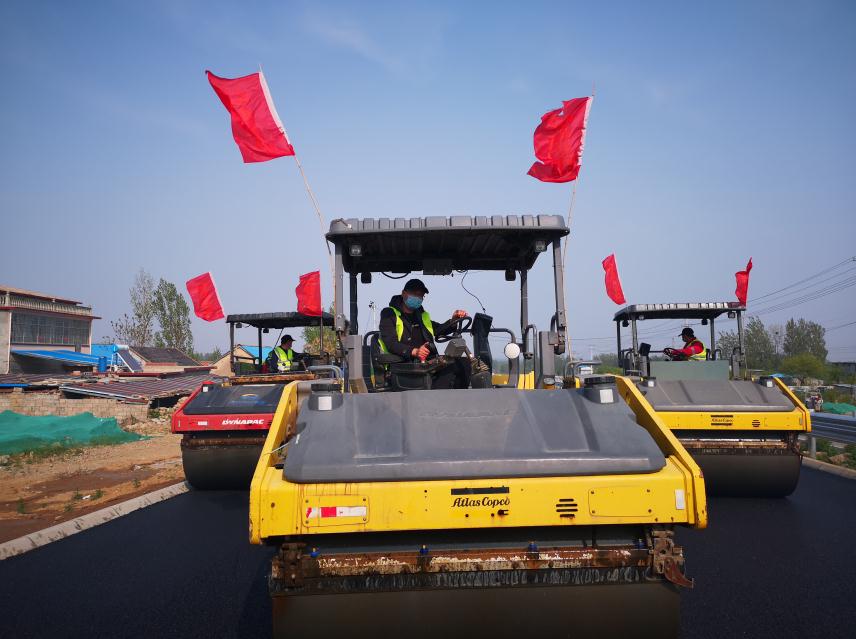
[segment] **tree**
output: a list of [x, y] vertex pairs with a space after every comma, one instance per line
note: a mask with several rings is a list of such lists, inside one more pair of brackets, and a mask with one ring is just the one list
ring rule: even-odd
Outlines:
[[733, 331], [721, 331], [718, 336], [715, 347], [720, 350], [722, 359], [730, 360], [735, 348], [738, 348], [739, 342], [737, 332], [732, 330]]
[[192, 358], [198, 361], [206, 361], [215, 362], [219, 360], [223, 356], [222, 352], [219, 347], [215, 346], [213, 350], [207, 353], [203, 352], [198, 352], [188, 353]]
[[154, 323], [155, 319], [154, 304], [154, 281], [150, 274], [141, 268], [136, 275], [133, 286], [129, 290], [131, 309], [131, 315], [125, 314], [116, 321], [111, 321], [111, 326], [118, 342], [128, 344], [132, 346], [151, 346], [154, 336]]
[[[318, 318], [318, 322], [316, 325], [303, 327], [302, 336], [304, 343], [304, 352], [311, 354], [320, 354], [320, 337], [321, 325], [320, 327], [321, 318]], [[323, 339], [325, 352], [335, 352], [336, 337], [334, 330], [328, 327], [324, 327]], [[328, 310], [333, 315], [333, 307], [331, 306]]]
[[160, 330], [155, 334], [154, 340], [155, 346], [162, 347], [176, 348], [186, 353], [193, 352], [193, 338], [190, 323], [190, 308], [184, 297], [177, 289], [175, 285], [161, 278], [153, 296], [154, 313], [160, 326]]
[[777, 364], [774, 342], [761, 320], [757, 317], [749, 317], [744, 329], [745, 335], [747, 362], [747, 367], [770, 370], [775, 368]]
[[809, 353], [799, 353], [785, 358], [782, 362], [782, 370], [787, 373], [798, 376], [802, 378], [809, 377], [816, 378], [822, 378], [827, 371], [824, 361]]
[[768, 327], [768, 332], [773, 342], [775, 353], [777, 357], [782, 353], [785, 334], [785, 327], [781, 324], [773, 324]]
[[825, 330], [820, 324], [800, 318], [796, 322], [792, 317], [785, 326], [784, 349], [785, 355], [789, 357], [807, 353], [812, 355], [824, 363], [828, 353], [825, 341]]
[[[756, 317], [749, 317], [744, 329], [746, 366], [750, 368], [770, 370], [776, 368], [777, 364], [774, 341], [761, 320]], [[724, 359], [730, 359], [739, 342], [737, 332], [732, 330], [720, 332], [715, 346], [720, 349]]]

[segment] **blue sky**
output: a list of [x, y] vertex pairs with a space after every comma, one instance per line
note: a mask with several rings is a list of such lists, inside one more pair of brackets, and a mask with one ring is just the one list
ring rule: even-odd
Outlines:
[[[754, 257], [750, 297], [766, 294], [856, 254], [856, 191], [851, 160], [856, 143], [856, 5], [850, 2], [619, 3], [299, 2], [243, 3], [191, 2], [10, 2], [0, 5], [0, 71], [5, 79], [0, 114], [3, 143], [0, 149], [0, 282], [81, 299], [107, 320], [127, 311], [127, 291], [138, 268], [177, 283], [211, 269], [228, 312], [291, 310], [299, 273], [326, 268], [326, 255], [314, 215], [292, 158], [245, 166], [230, 136], [228, 116], [205, 80], [205, 68], [228, 78], [264, 69], [275, 101], [327, 218], [516, 213], [567, 213], [571, 185], [541, 184], [525, 174], [533, 159], [532, 134], [541, 114], [596, 87], [568, 254], [566, 294], [575, 351], [611, 350], [613, 304], [605, 297], [600, 260], [615, 252], [629, 302], [733, 300], [734, 272]], [[761, 316], [768, 323], [804, 316], [831, 327], [854, 319], [855, 287], [810, 303]], [[501, 274], [472, 273], [466, 281], [501, 325], [517, 324]], [[432, 281], [429, 309], [440, 318], [456, 307], [479, 310], [456, 278]], [[545, 260], [533, 274], [532, 315], [540, 327], [549, 319], [550, 269]], [[856, 325], [829, 332], [830, 359], [856, 359]], [[198, 348], [227, 344], [224, 325], [193, 320]], [[379, 280], [360, 299], [383, 305], [396, 286]], [[93, 329], [96, 338], [111, 332], [104, 320]]]

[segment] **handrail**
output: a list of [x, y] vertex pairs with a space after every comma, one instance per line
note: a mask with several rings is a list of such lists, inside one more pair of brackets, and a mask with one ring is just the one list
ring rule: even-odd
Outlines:
[[342, 379], [344, 376], [343, 371], [340, 367], [333, 365], [316, 365], [314, 366], [309, 366], [307, 369], [308, 372], [315, 373], [327, 372], [332, 373], [334, 379]]

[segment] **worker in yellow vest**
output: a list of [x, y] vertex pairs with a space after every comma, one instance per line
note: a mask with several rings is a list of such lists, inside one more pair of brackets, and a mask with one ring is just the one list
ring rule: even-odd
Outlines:
[[684, 348], [680, 349], [675, 349], [672, 359], [679, 360], [706, 360], [707, 356], [707, 352], [705, 347], [701, 341], [695, 337], [693, 329], [689, 327], [684, 327], [680, 334], [681, 338], [685, 344]]
[[[395, 354], [407, 361], [425, 361], [436, 356], [438, 352], [434, 342], [435, 336], [445, 335], [452, 332], [455, 320], [467, 317], [467, 312], [463, 310], [456, 310], [447, 322], [440, 324], [433, 321], [423, 306], [424, 296], [428, 293], [428, 289], [420, 279], [412, 279], [405, 283], [401, 295], [392, 296], [389, 306], [383, 309], [380, 315], [379, 329], [380, 335], [379, 344], [382, 352]], [[463, 359], [435, 373], [431, 386], [436, 389], [447, 388], [467, 388], [469, 381], [469, 375], [465, 365], [469, 362]]]
[[266, 361], [269, 372], [288, 372], [296, 368], [300, 368], [299, 360], [303, 358], [302, 353], [296, 353], [292, 348], [294, 339], [290, 335], [286, 334], [281, 339], [280, 345], [272, 349]]

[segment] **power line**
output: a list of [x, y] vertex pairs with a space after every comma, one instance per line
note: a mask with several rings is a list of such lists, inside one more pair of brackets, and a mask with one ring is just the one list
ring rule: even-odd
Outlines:
[[756, 310], [752, 315], [761, 315], [776, 312], [801, 305], [807, 302], [822, 298], [837, 292], [856, 286], [856, 276], [852, 276], [844, 280], [829, 285], [825, 287], [791, 300], [786, 301]]
[[853, 256], [810, 276], [775, 291], [753, 298], [753, 302], [756, 302], [804, 283], [823, 275], [841, 266], [850, 262], [856, 262], [856, 256]]
[[856, 321], [853, 321], [839, 325], [827, 328], [828, 327], [824, 327], [827, 332], [828, 332], [856, 324]]

